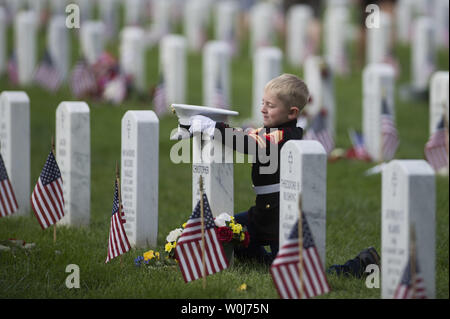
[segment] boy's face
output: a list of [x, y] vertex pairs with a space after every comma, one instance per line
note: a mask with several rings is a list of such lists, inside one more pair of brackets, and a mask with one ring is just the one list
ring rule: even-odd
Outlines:
[[263, 125], [268, 128], [277, 127], [286, 122], [296, 119], [298, 114], [298, 108], [294, 107], [290, 108], [284, 105], [282, 101], [277, 97], [276, 93], [269, 89], [265, 89], [264, 92], [261, 108], [261, 111], [263, 115]]

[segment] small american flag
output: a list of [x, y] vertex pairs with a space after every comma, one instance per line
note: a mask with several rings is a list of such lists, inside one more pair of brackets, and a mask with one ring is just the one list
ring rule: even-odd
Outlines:
[[153, 99], [154, 109], [156, 114], [159, 115], [166, 113], [168, 110], [166, 103], [166, 93], [164, 76], [162, 72], [161, 71], [159, 82], [155, 89]]
[[14, 85], [18, 85], [19, 81], [18, 69], [16, 56], [15, 53], [13, 53], [10, 58], [7, 65], [8, 77], [10, 82]]
[[31, 205], [36, 216], [42, 228], [45, 229], [60, 220], [64, 215], [63, 181], [62, 180], [60, 171], [52, 151], [51, 151], [48, 156], [45, 164], [33, 192], [31, 198]]
[[[179, 238], [176, 248], [176, 254], [179, 261], [179, 265], [184, 279], [186, 283], [203, 277], [202, 254], [202, 240], [200, 200], [196, 206], [194, 211], [188, 221], [185, 228]], [[204, 219], [205, 255], [206, 275], [210, 275], [220, 271], [228, 267], [228, 261], [225, 255], [223, 248], [216, 235], [214, 219], [212, 215], [206, 194], [203, 194], [204, 212]]]
[[311, 125], [307, 131], [305, 137], [306, 140], [315, 140], [321, 143], [325, 149], [325, 150], [329, 155], [333, 150], [335, 146], [334, 141], [326, 125], [326, 119], [327, 115], [326, 111], [322, 110], [316, 115], [312, 121]]
[[5, 217], [12, 214], [18, 210], [18, 206], [13, 189], [8, 177], [6, 169], [1, 154], [0, 155], [0, 217]]
[[95, 77], [87, 62], [83, 59], [76, 64], [72, 72], [70, 80], [70, 85], [72, 93], [76, 98], [81, 98], [85, 96], [97, 92], [97, 85]]
[[119, 195], [119, 187], [116, 179], [115, 185], [115, 189], [112, 212], [112, 215], [110, 223], [110, 229], [108, 245], [108, 252], [107, 257], [105, 263], [109, 262], [110, 260], [123, 254], [130, 250], [130, 245], [123, 225], [125, 222], [122, 204]]
[[402, 278], [398, 286], [394, 295], [394, 299], [427, 299], [425, 285], [418, 266], [417, 259], [415, 265], [415, 270], [414, 279], [411, 269], [411, 259], [409, 259], [404, 271]]
[[366, 149], [364, 143], [363, 135], [360, 133], [353, 130], [349, 130], [349, 136], [352, 144], [352, 148], [351, 149], [347, 151], [347, 153], [346, 157], [348, 158], [360, 160], [368, 161], [372, 160]]
[[[299, 261], [298, 220], [294, 225], [289, 237], [285, 243], [281, 248], [272, 264], [270, 269], [273, 280], [279, 294], [282, 299], [298, 299], [300, 295], [299, 292]], [[302, 266], [303, 272], [302, 276], [303, 298], [311, 298], [318, 295], [324, 294], [329, 292], [330, 288], [323, 270], [322, 264], [319, 256], [308, 224], [304, 214], [302, 212], [302, 222], [303, 244], [302, 254], [303, 260]]]
[[212, 104], [213, 107], [225, 109], [229, 107], [228, 103], [221, 81], [220, 77], [218, 75], [214, 89], [212, 101], [213, 105]]
[[394, 158], [399, 143], [397, 131], [393, 118], [389, 111], [387, 104], [386, 98], [383, 98], [382, 103], [381, 126], [382, 147], [383, 161], [389, 161]]
[[40, 64], [36, 71], [35, 75], [35, 79], [36, 83], [45, 89], [53, 92], [57, 90], [61, 87], [63, 80], [62, 75], [58, 69], [53, 62], [51, 57], [48, 51], [46, 51], [43, 60]]
[[425, 146], [425, 156], [427, 160], [434, 169], [436, 171], [440, 170], [440, 169], [449, 165], [449, 156], [447, 148], [447, 138], [448, 130], [445, 126], [445, 120], [444, 115], [441, 120], [438, 124], [437, 129], [431, 136]]

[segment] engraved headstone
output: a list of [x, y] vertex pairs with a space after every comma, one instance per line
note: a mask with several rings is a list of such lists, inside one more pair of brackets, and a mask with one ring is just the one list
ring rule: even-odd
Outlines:
[[208, 38], [207, 34], [207, 30], [210, 20], [210, 4], [208, 0], [188, 0], [185, 7], [184, 24], [184, 28], [185, 34], [187, 41], [189, 50], [196, 52], [198, 52], [202, 49]]
[[120, 65], [124, 74], [132, 76], [136, 89], [141, 92], [145, 91], [146, 87], [146, 66], [145, 59], [146, 47], [144, 39], [145, 35], [144, 31], [142, 28], [135, 26], [128, 26], [121, 31], [120, 56]]
[[435, 252], [436, 238], [435, 231], [436, 227], [435, 178], [434, 172], [430, 165], [424, 160], [393, 160], [383, 168], [382, 177], [382, 221], [381, 278], [382, 298], [387, 299], [392, 298], [398, 286], [410, 257], [410, 238], [411, 226], [415, 229], [416, 247], [415, 255], [417, 259], [415, 266], [416, 271], [423, 279], [423, 285], [428, 298], [435, 298], [435, 273], [436, 257]]
[[83, 226], [88, 226], [90, 222], [90, 191], [91, 179], [90, 134], [90, 113], [89, 106], [84, 102], [61, 102], [56, 111], [56, 136], [55, 145], [56, 157], [63, 181], [63, 191], [65, 203], [65, 215], [58, 223], [58, 225]]
[[436, 58], [436, 50], [434, 34], [434, 28], [432, 19], [427, 17], [419, 17], [414, 22], [414, 29], [413, 34], [411, 67], [412, 81], [413, 89], [417, 91], [425, 91], [428, 89], [430, 77], [435, 70]]
[[309, 90], [311, 101], [306, 105], [305, 110], [309, 117], [312, 118], [317, 115], [320, 111], [325, 110], [327, 115], [326, 118], [326, 126], [333, 138], [335, 135], [335, 122], [336, 124], [335, 113], [334, 75], [331, 69], [322, 57], [315, 56], [311, 56], [306, 59], [304, 69], [304, 76], [305, 82]]
[[166, 103], [168, 105], [175, 103], [185, 103], [186, 91], [186, 62], [187, 46], [185, 37], [179, 35], [171, 34], [164, 37], [163, 38], [160, 43], [160, 67], [165, 81]]
[[256, 125], [262, 125], [261, 103], [264, 92], [265, 85], [272, 79], [278, 76], [282, 73], [282, 61], [283, 55], [281, 50], [276, 47], [262, 47], [256, 50], [253, 61], [253, 93], [252, 122]]
[[350, 14], [348, 9], [346, 6], [334, 5], [329, 7], [326, 11], [325, 16], [324, 31], [325, 35], [324, 42], [324, 56], [327, 62], [330, 66], [332, 70], [339, 74], [346, 74], [349, 70], [348, 51], [349, 49], [348, 32], [350, 25]]
[[122, 119], [121, 148], [121, 194], [126, 222], [124, 225], [126, 233], [131, 245], [137, 247], [141, 247], [156, 246], [157, 242], [158, 226], [158, 185], [159, 175], [158, 171], [159, 163], [159, 120], [153, 111], [127, 111]]
[[216, 22], [215, 27], [215, 38], [220, 41], [226, 41], [230, 45], [231, 51], [233, 55], [238, 52], [240, 47], [239, 36], [240, 27], [239, 10], [239, 5], [237, 1], [231, 0], [226, 1], [221, 1], [216, 4], [215, 19]]
[[326, 185], [327, 155], [325, 149], [318, 141], [288, 141], [281, 150], [280, 157], [280, 207], [279, 240], [280, 248], [287, 239], [294, 224], [297, 220], [299, 216], [299, 193], [301, 193], [301, 203], [302, 211], [308, 221], [323, 266], [325, 267], [326, 227]]
[[28, 85], [32, 83], [36, 66], [37, 58], [37, 19], [36, 14], [32, 11], [21, 11], [16, 15], [14, 29], [14, 34], [15, 52], [17, 60], [18, 74], [19, 85]]
[[15, 215], [24, 215], [29, 213], [30, 209], [30, 113], [30, 100], [27, 94], [21, 91], [3, 91], [0, 95], [0, 149], [16, 198], [19, 207], [18, 211]]
[[208, 41], [204, 47], [203, 52], [203, 104], [211, 107], [230, 108], [230, 67], [231, 51], [228, 43], [224, 41]]
[[430, 99], [429, 128], [430, 136], [437, 130], [438, 125], [441, 120], [443, 115], [445, 115], [448, 123], [449, 119], [449, 71], [438, 71], [433, 74], [430, 81]]
[[60, 73], [63, 79], [67, 78], [69, 71], [71, 56], [70, 41], [70, 37], [69, 30], [66, 26], [66, 19], [64, 15], [54, 15], [49, 22], [47, 40], [47, 48], [53, 63]]
[[381, 130], [381, 116], [383, 109], [383, 104], [385, 104], [389, 113], [395, 121], [394, 91], [395, 74], [394, 69], [389, 64], [372, 64], [365, 67], [363, 73], [363, 135], [365, 147], [373, 161], [384, 161], [382, 149]]
[[309, 33], [309, 27], [312, 21], [313, 15], [312, 8], [308, 5], [297, 4], [290, 7], [287, 16], [287, 26], [286, 33], [287, 31], [286, 53], [288, 62], [294, 66], [301, 67], [308, 56], [312, 54], [312, 45]]
[[80, 29], [80, 46], [82, 54], [86, 59], [89, 64], [94, 64], [98, 59], [104, 50], [105, 42], [105, 25], [100, 21], [95, 21], [91, 20], [83, 22]]
[[258, 48], [270, 46], [274, 46], [275, 44], [276, 33], [275, 26], [275, 20], [277, 12], [276, 8], [273, 3], [265, 2], [259, 2], [253, 6], [250, 10], [249, 24], [250, 32], [250, 56], [253, 56]]
[[379, 26], [377, 29], [376, 27], [367, 29], [366, 44], [366, 64], [379, 63], [384, 63], [388, 61], [391, 56], [392, 52], [392, 19], [390, 15], [386, 13], [381, 11], [379, 18]]

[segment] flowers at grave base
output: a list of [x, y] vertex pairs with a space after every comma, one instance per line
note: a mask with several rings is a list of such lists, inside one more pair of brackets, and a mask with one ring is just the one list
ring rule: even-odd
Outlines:
[[176, 260], [175, 248], [176, 248], [177, 241], [183, 230], [186, 224], [185, 222], [182, 227], [183, 228], [177, 228], [173, 230], [167, 235], [166, 240], [165, 248], [166, 258], [168, 258]]
[[225, 243], [230, 243], [236, 246], [241, 246], [248, 247], [250, 237], [246, 227], [236, 222], [234, 217], [226, 213], [223, 213], [215, 218], [215, 225], [217, 226], [216, 230], [216, 234], [220, 242]]
[[161, 255], [158, 251], [150, 250], [135, 258], [134, 262], [137, 267], [139, 267], [143, 265], [148, 266], [158, 267], [163, 266], [173, 265], [174, 264], [167, 259], [169, 258], [163, 259], [161, 259]]

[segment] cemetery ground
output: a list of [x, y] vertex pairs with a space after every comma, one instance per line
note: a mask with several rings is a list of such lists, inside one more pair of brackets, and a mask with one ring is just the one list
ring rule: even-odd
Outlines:
[[[85, 101], [90, 105], [91, 145], [91, 218], [89, 227], [75, 228], [57, 227], [57, 243], [53, 243], [53, 229], [42, 230], [32, 212], [27, 216], [0, 218], [0, 240], [11, 238], [21, 239], [36, 245], [31, 250], [0, 251], [0, 298], [202, 298], [241, 299], [278, 298], [268, 267], [236, 260], [229, 269], [207, 277], [207, 284], [204, 290], [200, 279], [185, 285], [179, 267], [136, 267], [133, 260], [150, 248], [163, 253], [166, 235], [173, 229], [182, 225], [192, 213], [192, 179], [191, 164], [173, 164], [169, 156], [171, 147], [175, 142], [169, 140], [170, 132], [177, 126], [177, 117], [170, 113], [160, 118], [159, 171], [159, 218], [157, 247], [134, 249], [105, 265], [113, 197], [116, 160], [120, 161], [121, 119], [127, 110], [144, 110], [153, 109], [150, 100], [133, 95], [118, 107], [89, 99]], [[364, 172], [376, 164], [342, 159], [327, 165], [327, 194], [326, 267], [342, 263], [358, 254], [362, 249], [372, 246], [381, 252], [381, 174], [364, 177]], [[31, 188], [35, 185], [51, 146], [51, 139], [55, 132], [55, 111], [60, 102], [73, 100], [67, 86], [53, 94], [34, 86], [25, 88], [14, 87], [3, 77], [0, 81], [1, 90], [25, 90], [30, 98], [31, 126]], [[400, 85], [409, 81], [410, 52], [408, 47], [396, 47], [402, 72], [396, 83], [396, 119], [401, 143], [396, 155], [396, 159], [424, 159], [423, 150], [428, 137], [428, 101], [401, 102], [398, 94]], [[349, 77], [336, 77], [337, 132], [336, 146], [345, 149], [351, 146], [347, 134], [348, 128], [362, 129], [362, 71], [355, 66]], [[436, 181], [436, 298], [449, 298], [449, 178], [437, 176]], [[251, 105], [252, 64], [243, 46], [243, 56], [234, 58], [232, 65], [232, 109], [240, 112], [239, 121], [250, 117]], [[381, 289], [366, 287], [365, 280], [352, 278], [340, 278], [332, 275], [328, 277], [331, 292], [317, 298], [381, 298]], [[234, 164], [235, 213], [246, 210], [253, 204], [254, 194], [251, 188], [250, 163]], [[201, 55], [188, 54], [188, 104], [202, 105], [201, 80]], [[147, 51], [147, 77], [149, 85], [157, 84], [158, 64], [158, 46]], [[70, 264], [77, 264], [80, 270], [80, 288], [68, 289], [65, 284], [68, 274], [65, 267]], [[439, 52], [438, 69], [448, 70], [448, 51]], [[72, 41], [73, 65], [78, 51], [76, 41]], [[285, 64], [283, 72], [299, 74], [299, 71]], [[40, 33], [40, 57], [43, 51], [44, 42]], [[117, 56], [117, 48], [111, 46], [108, 50]], [[237, 289], [244, 283], [248, 284], [246, 290]]]

